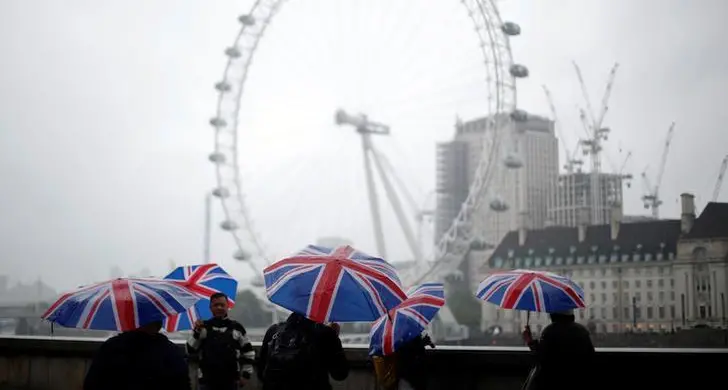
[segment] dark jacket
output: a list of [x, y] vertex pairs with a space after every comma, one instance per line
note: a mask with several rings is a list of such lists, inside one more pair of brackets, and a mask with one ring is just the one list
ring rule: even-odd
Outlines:
[[583, 388], [584, 384], [594, 380], [590, 373], [593, 369], [595, 351], [587, 328], [575, 322], [573, 316], [552, 316], [552, 323], [545, 327], [541, 334], [540, 340], [534, 341], [528, 346], [534, 351], [537, 365], [537, 371], [528, 390], [555, 389], [564, 390], [574, 388]]
[[[263, 388], [267, 390], [285, 390], [289, 388], [299, 390], [331, 390], [332, 388], [329, 382], [329, 374], [335, 381], [344, 381], [349, 375], [349, 365], [343, 350], [342, 344], [336, 332], [330, 327], [316, 323], [298, 314], [294, 313], [289, 316], [286, 322], [273, 325], [267, 331], [263, 340], [258, 362], [257, 373], [258, 377], [263, 384]], [[314, 344], [317, 357], [316, 361], [308, 378], [294, 378], [290, 385], [274, 386], [265, 382], [264, 377], [269, 355], [269, 344], [275, 335], [284, 325], [297, 331], [305, 332]]]
[[188, 354], [197, 356], [200, 361], [200, 366], [204, 368], [204, 361], [205, 357], [201, 350], [203, 349], [207, 335], [211, 332], [224, 332], [230, 328], [230, 344], [235, 347], [237, 359], [236, 371], [229, 373], [229, 377], [225, 378], [207, 378], [204, 370], [198, 369], [198, 377], [201, 383], [208, 383], [216, 381], [225, 382], [237, 382], [240, 377], [250, 379], [253, 372], [253, 366], [255, 362], [255, 352], [243, 325], [237, 321], [227, 318], [213, 318], [206, 321], [204, 327], [199, 333], [193, 332], [187, 343], [187, 348]]
[[189, 370], [181, 350], [165, 336], [161, 334], [151, 334], [140, 331], [130, 331], [110, 338], [101, 345], [94, 358], [85, 378], [83, 390], [190, 390]]
[[397, 359], [397, 366], [398, 376], [408, 382], [414, 390], [418, 390], [425, 389], [427, 384], [426, 356], [426, 346], [433, 346], [429, 336], [420, 336], [400, 346], [396, 353]]

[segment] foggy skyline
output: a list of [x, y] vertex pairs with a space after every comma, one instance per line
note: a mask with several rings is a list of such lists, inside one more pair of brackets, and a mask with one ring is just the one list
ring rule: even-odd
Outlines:
[[[225, 64], [224, 49], [231, 45], [239, 26], [236, 18], [248, 10], [252, 1], [120, 2], [17, 0], [0, 3], [0, 167], [2, 218], [0, 222], [2, 273], [25, 282], [40, 278], [61, 290], [108, 277], [113, 265], [131, 274], [145, 268], [160, 276], [169, 271], [170, 258], [180, 265], [202, 262], [204, 193], [215, 186], [213, 166], [206, 160], [213, 147], [213, 130], [206, 124], [215, 111], [216, 94], [213, 85], [220, 80]], [[365, 251], [374, 247], [358, 139], [353, 130], [333, 125], [333, 110], [361, 111], [392, 126], [392, 137], [375, 139], [421, 203], [434, 188], [435, 142], [451, 138], [456, 114], [467, 120], [483, 115], [482, 60], [463, 5], [456, 1], [300, 0], [286, 3], [269, 28], [254, 61], [244, 97], [241, 125], [244, 178], [251, 210], [264, 241], [277, 253], [286, 253], [324, 236], [343, 236]], [[553, 93], [562, 131], [571, 147], [582, 133], [575, 106], [585, 106], [570, 61], [580, 64], [593, 105], [598, 108], [611, 65], [621, 63], [604, 124], [613, 130], [602, 165], [608, 170], [620, 166], [628, 149], [634, 154], [626, 169], [635, 176], [631, 189], [625, 188], [625, 214], [643, 214], [641, 171], [649, 165], [648, 176], [654, 181], [667, 129], [674, 120], [676, 129], [661, 190], [663, 218], [679, 218], [679, 193], [694, 192], [700, 210], [711, 197], [721, 159], [728, 153], [728, 113], [722, 107], [728, 99], [728, 49], [721, 22], [728, 9], [725, 1], [656, 1], [559, 0], [558, 5], [531, 0], [499, 1], [502, 19], [518, 22], [524, 32], [511, 40], [514, 61], [530, 67], [530, 78], [518, 82], [519, 107], [535, 114], [551, 116], [540, 85], [546, 84]], [[212, 259], [237, 276], [247, 276], [247, 267], [232, 260], [233, 240], [217, 228], [213, 232]], [[380, 206], [385, 219], [391, 261], [405, 260], [409, 253], [384, 195]], [[213, 211], [215, 228], [223, 218], [217, 202]], [[728, 187], [718, 199], [728, 202]]]

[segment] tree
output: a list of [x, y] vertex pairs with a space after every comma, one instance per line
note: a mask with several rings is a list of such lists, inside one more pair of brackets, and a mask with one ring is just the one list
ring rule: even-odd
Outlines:
[[265, 328], [271, 325], [272, 319], [272, 315], [269, 311], [265, 310], [263, 304], [251, 290], [242, 290], [237, 292], [235, 300], [235, 307], [231, 310], [230, 315], [235, 320], [240, 322], [245, 326], [249, 328]]

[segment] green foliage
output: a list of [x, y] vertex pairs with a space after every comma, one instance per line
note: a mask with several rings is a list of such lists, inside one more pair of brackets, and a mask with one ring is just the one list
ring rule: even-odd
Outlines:
[[272, 319], [272, 314], [263, 308], [263, 303], [258, 300], [254, 293], [249, 290], [242, 290], [237, 293], [235, 301], [236, 303], [234, 308], [230, 312], [230, 317], [241, 323], [247, 328], [266, 328], [271, 325]]
[[458, 282], [449, 284], [446, 298], [449, 306], [457, 322], [472, 329], [476, 329], [480, 327], [482, 304], [473, 296], [466, 283]]

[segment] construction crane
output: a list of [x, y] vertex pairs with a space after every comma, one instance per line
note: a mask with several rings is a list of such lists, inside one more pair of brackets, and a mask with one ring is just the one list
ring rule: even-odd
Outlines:
[[575, 158], [576, 153], [578, 149], [578, 144], [572, 156], [567, 145], [565, 137], [564, 137], [560, 123], [558, 119], [554, 103], [550, 92], [546, 85], [542, 85], [547, 101], [549, 105], [557, 134], [558, 137], [561, 141], [566, 160], [564, 167], [568, 173], [573, 173], [575, 169], [580, 172], [583, 164], [582, 160]]
[[717, 179], [714, 189], [712, 198], [711, 202], [716, 202], [720, 193], [721, 188], [722, 184], [726, 171], [728, 167], [728, 155], [726, 155], [722, 162]]
[[628, 152], [618, 172], [618, 174], [623, 181], [625, 181], [627, 187], [630, 188], [631, 186], [631, 180], [633, 179], [633, 175], [631, 174], [626, 174], [624, 173], [626, 166], [627, 162], [628, 162], [632, 155], [632, 151], [628, 151]]
[[646, 170], [642, 172], [642, 177], [645, 188], [645, 193], [641, 198], [644, 203], [645, 209], [651, 209], [652, 215], [655, 219], [659, 219], [659, 208], [663, 203], [659, 195], [659, 192], [671, 143], [674, 131], [675, 123], [673, 122], [669, 127], [659, 167], [658, 172], [654, 186], [652, 186], [646, 174]]
[[580, 117], [588, 137], [579, 141], [584, 155], [590, 155], [591, 159], [591, 172], [592, 176], [590, 181], [591, 189], [591, 224], [602, 224], [601, 218], [600, 205], [602, 204], [600, 183], [602, 143], [607, 140], [610, 129], [602, 126], [605, 117], [608, 110], [608, 104], [614, 82], [619, 65], [615, 63], [610, 72], [599, 112], [595, 115], [586, 87], [581, 71], [577, 63], [573, 62], [575, 70], [585, 102], [587, 111], [580, 110]]

